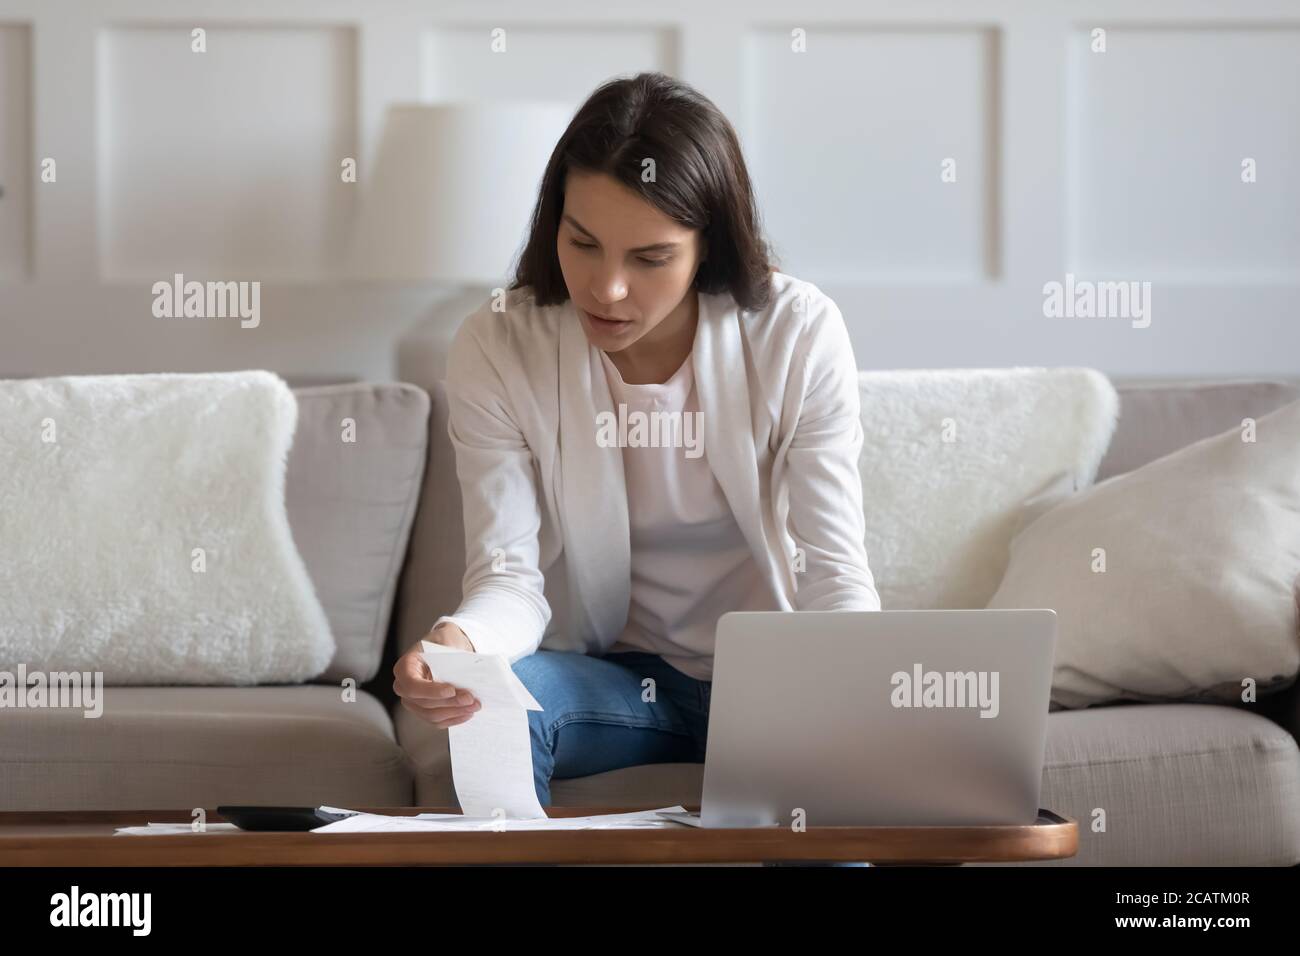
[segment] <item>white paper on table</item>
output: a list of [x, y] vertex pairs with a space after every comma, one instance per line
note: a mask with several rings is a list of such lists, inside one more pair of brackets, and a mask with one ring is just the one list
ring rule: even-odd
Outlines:
[[194, 830], [191, 823], [149, 823], [144, 826], [131, 826], [115, 828], [115, 835], [192, 835], [210, 832], [224, 832], [239, 831], [238, 827], [232, 823], [214, 823], [206, 824], [204, 830]]
[[372, 814], [361, 814], [314, 829], [312, 833], [383, 832], [444, 832], [605, 829], [668, 828], [686, 825], [657, 816], [660, 811], [685, 812], [685, 807], [678, 806], [619, 814], [602, 814], [568, 818], [512, 819], [440, 814], [422, 814], [415, 816], [395, 816]]
[[423, 657], [434, 679], [468, 690], [481, 702], [481, 708], [468, 720], [448, 728], [453, 780], [460, 807], [468, 817], [528, 819], [547, 819], [538, 799], [533, 779], [532, 751], [527, 712], [544, 710], [513, 672], [504, 655], [475, 653], [422, 641]]
[[616, 814], [600, 814], [576, 817], [560, 817], [543, 820], [505, 820], [503, 830], [540, 830], [670, 828], [683, 825], [677, 821], [665, 819], [659, 816], [660, 811], [672, 811], [685, 813], [685, 807], [679, 806]]
[[370, 814], [360, 814], [314, 828], [311, 832], [322, 833], [399, 832], [410, 829], [418, 829], [419, 818], [411, 816], [405, 816]]

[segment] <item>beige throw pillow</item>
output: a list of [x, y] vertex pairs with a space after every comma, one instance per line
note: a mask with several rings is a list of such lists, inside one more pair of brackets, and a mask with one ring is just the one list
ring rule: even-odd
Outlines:
[[1300, 567], [1300, 402], [1295, 402], [1072, 495], [1058, 489], [1052, 508], [1041, 499], [1025, 505], [1032, 516], [1012, 541], [1009, 566], [988, 608], [1050, 607], [1059, 615], [1052, 698], [1054, 705], [1077, 708], [1118, 699], [1149, 701], [1200, 699], [1237, 703], [1250, 685], [1261, 695], [1290, 686], [1300, 666], [1297, 601]]

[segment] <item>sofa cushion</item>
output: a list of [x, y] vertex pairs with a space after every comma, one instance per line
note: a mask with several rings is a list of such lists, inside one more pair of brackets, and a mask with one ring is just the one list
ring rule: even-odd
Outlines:
[[460, 488], [456, 470], [455, 453], [448, 434], [448, 404], [444, 383], [437, 382], [429, 384], [428, 460], [424, 475], [419, 507], [414, 524], [410, 551], [402, 576], [398, 599], [397, 652], [403, 652], [427, 633], [439, 616], [452, 613], [460, 603], [466, 563], [466, 549]]
[[103, 682], [116, 685], [284, 683], [308, 680], [322, 673], [337, 650], [329, 623], [292, 535], [285, 505], [286, 462], [299, 414], [294, 394], [276, 374], [257, 369], [231, 372], [91, 375], [0, 381], [0, 655], [6, 667], [102, 672]]
[[1194, 442], [1238, 426], [1245, 417], [1258, 418], [1290, 402], [1300, 399], [1300, 385], [1275, 381], [1241, 381], [1237, 382], [1183, 382], [1152, 384], [1116, 384], [1120, 399], [1119, 418], [1109, 447], [1096, 476], [1097, 482], [1134, 469]]
[[1079, 852], [1070, 859], [1032, 865], [1155, 866], [1293, 866], [1300, 863], [1300, 751], [1288, 731], [1243, 707], [1202, 704], [1123, 704], [1050, 714], [1040, 805], [1078, 822]]
[[350, 703], [336, 686], [300, 685], [244, 687], [108, 687], [103, 690], [103, 716], [88, 719], [80, 709], [8, 709], [0, 723], [0, 808], [7, 810], [188, 809], [229, 804], [368, 806], [409, 806], [413, 792], [410, 763], [397, 745], [390, 719], [377, 699], [360, 691]]
[[1119, 398], [1107, 377], [1087, 367], [876, 371], [860, 373], [863, 442], [859, 464], [866, 514], [866, 552], [884, 610], [982, 608], [999, 586], [1020, 505], [1060, 475], [1068, 477], [1072, 488], [1091, 484], [1115, 426]]
[[350, 677], [360, 685], [374, 677], [380, 665], [396, 589], [421, 488], [427, 449], [429, 397], [421, 388], [404, 383], [358, 384], [298, 388], [299, 421], [288, 463], [285, 495], [292, 533], [330, 623], [337, 646], [335, 657], [316, 681], [335, 683]]
[[1111, 700], [1239, 699], [1248, 679], [1260, 694], [1290, 685], [1300, 667], [1300, 625], [1297, 618], [1297, 589], [1300, 579], [1300, 404], [1298, 400], [1255, 420], [1253, 434], [1237, 426], [1078, 493], [1062, 497], [1014, 536], [1007, 572], [989, 608], [1051, 607], [1059, 616], [1052, 699], [1067, 707], [1082, 707]]

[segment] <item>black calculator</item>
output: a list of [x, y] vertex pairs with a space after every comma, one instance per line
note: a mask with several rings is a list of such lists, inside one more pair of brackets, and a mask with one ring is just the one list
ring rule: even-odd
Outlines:
[[319, 807], [247, 806], [219, 806], [215, 809], [219, 815], [243, 830], [254, 831], [309, 831], [324, 825], [355, 815], [356, 812], [337, 812]]

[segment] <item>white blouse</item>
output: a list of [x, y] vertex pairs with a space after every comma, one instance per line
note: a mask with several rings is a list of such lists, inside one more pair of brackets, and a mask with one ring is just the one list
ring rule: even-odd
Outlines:
[[[436, 620], [459, 625], [480, 653], [502, 654], [512, 663], [540, 648], [603, 655], [627, 629], [632, 588], [630, 500], [644, 502], [644, 493], [628, 494], [623, 446], [607, 441], [601, 422], [615, 413], [600, 352], [587, 340], [573, 302], [540, 306], [528, 287], [508, 291], [504, 311], [492, 296], [462, 324], [449, 351], [447, 369], [448, 426], [463, 501], [466, 559], [460, 606]], [[812, 283], [775, 271], [767, 305], [743, 312], [729, 293], [699, 293], [699, 319], [689, 365], [700, 410], [700, 448], [765, 583], [781, 611], [880, 610], [864, 544], [865, 520], [858, 462], [863, 440], [857, 367], [844, 319], [833, 301]], [[681, 622], [709, 619], [716, 610], [742, 609], [742, 604], [719, 598], [706, 616], [655, 611], [668, 624], [657, 633], [701, 647], [711, 646], [712, 624], [688, 633]], [[697, 509], [716, 499], [714, 491], [683, 493], [675, 481], [660, 480], [659, 489], [675, 489], [674, 507]], [[723, 549], [690, 547], [673, 538], [677, 560]], [[712, 601], [718, 590], [689, 583], [677, 590]]]
[[[727, 611], [779, 609], [762, 578], [742, 532], [708, 462], [708, 449], [690, 441], [700, 430], [684, 423], [700, 413], [690, 355], [664, 384], [627, 385], [606, 353], [600, 352], [610, 393], [619, 417], [635, 423], [639, 414], [642, 428], [628, 427], [621, 440], [629, 520], [631, 567], [631, 596], [626, 627], [607, 653], [638, 650], [656, 654], [677, 669], [699, 680], [711, 680], [717, 619]], [[653, 414], [677, 416], [684, 425], [656, 432], [659, 438], [681, 437], [675, 446], [652, 447], [656, 433], [643, 427]]]

